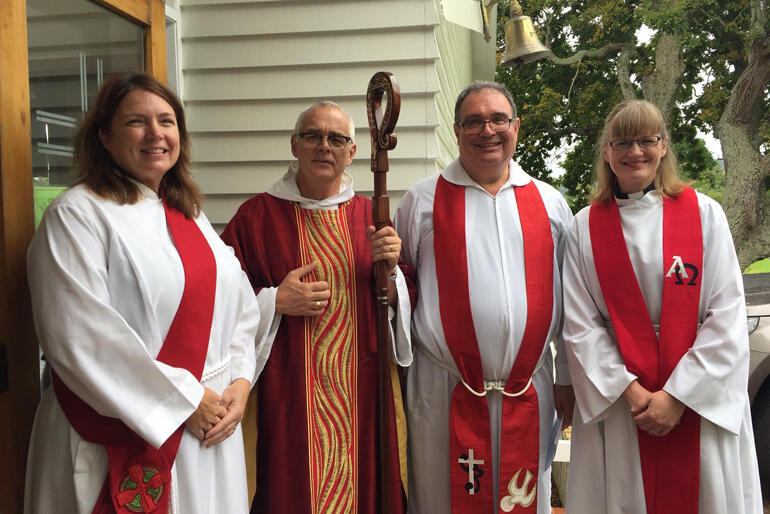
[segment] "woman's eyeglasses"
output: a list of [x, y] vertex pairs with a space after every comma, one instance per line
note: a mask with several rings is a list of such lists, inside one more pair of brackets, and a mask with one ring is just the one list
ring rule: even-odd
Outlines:
[[619, 151], [627, 151], [631, 149], [635, 143], [641, 148], [650, 148], [656, 146], [661, 139], [664, 139], [660, 136], [652, 136], [636, 139], [617, 139], [612, 141], [604, 142], [614, 150]]

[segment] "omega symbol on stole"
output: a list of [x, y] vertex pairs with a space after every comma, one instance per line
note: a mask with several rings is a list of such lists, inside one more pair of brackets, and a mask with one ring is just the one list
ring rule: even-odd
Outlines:
[[[685, 283], [683, 279], [688, 280], [687, 285], [694, 286], [699, 275], [699, 271], [695, 265], [683, 262], [682, 257], [678, 255], [673, 255], [673, 263], [664, 277], [668, 278], [674, 275], [676, 279], [675, 285], [682, 285]], [[688, 275], [688, 269], [690, 272]]]

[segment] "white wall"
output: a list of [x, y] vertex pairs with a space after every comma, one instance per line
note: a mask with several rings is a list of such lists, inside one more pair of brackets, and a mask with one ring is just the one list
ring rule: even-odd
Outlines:
[[414, 182], [435, 172], [438, 148], [435, 130], [439, 122], [434, 98], [440, 87], [435, 64], [439, 57], [434, 32], [440, 21], [434, 0], [180, 0], [183, 91], [193, 142], [194, 171], [206, 195], [205, 211], [215, 225], [225, 224], [243, 201], [266, 188], [283, 174], [291, 157], [289, 140], [297, 114], [309, 104], [325, 98], [338, 103], [354, 118], [358, 151], [350, 170], [357, 191], [369, 195], [373, 186], [370, 168], [370, 147], [365, 106], [365, 91], [370, 78], [376, 71], [391, 71], [400, 82], [402, 105], [397, 129], [398, 145], [391, 153], [388, 183], [393, 205]]

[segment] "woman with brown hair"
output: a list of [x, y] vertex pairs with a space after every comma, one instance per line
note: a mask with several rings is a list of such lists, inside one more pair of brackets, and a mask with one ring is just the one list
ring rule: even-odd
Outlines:
[[591, 205], [577, 214], [570, 230], [564, 266], [565, 342], [576, 399], [567, 503], [567, 513], [692, 514], [760, 514], [762, 509], [747, 390], [749, 348], [741, 276], [727, 221], [719, 204], [691, 188], [677, 177], [676, 162], [661, 114], [653, 104], [638, 100], [619, 103], [607, 117], [596, 167], [598, 186]]
[[45, 391], [38, 410], [29, 451], [25, 511], [30, 513], [173, 512], [189, 513], [248, 512], [243, 448], [239, 425], [251, 385], [262, 368], [272, 345], [272, 316], [260, 316], [260, 306], [236, 258], [222, 242], [202, 212], [200, 191], [190, 176], [190, 143], [181, 102], [167, 87], [145, 74], [125, 74], [109, 78], [79, 129], [74, 149], [79, 181], [50, 204], [28, 252], [29, 278], [37, 335], [52, 370], [52, 387]]

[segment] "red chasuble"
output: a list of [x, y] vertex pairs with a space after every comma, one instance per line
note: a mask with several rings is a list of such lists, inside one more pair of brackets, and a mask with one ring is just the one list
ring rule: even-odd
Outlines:
[[437, 182], [433, 211], [434, 241], [440, 312], [445, 339], [462, 378], [453, 391], [450, 406], [450, 475], [452, 514], [469, 514], [497, 512], [537, 513], [537, 485], [539, 465], [539, 413], [537, 392], [531, 385], [532, 376], [547, 340], [553, 309], [553, 242], [548, 214], [534, 182], [514, 188], [522, 230], [526, 278], [527, 320], [521, 346], [504, 388], [502, 382], [491, 387], [503, 391], [500, 462], [500, 506], [493, 505], [492, 478], [493, 463], [490, 436], [490, 423], [486, 394], [489, 383], [485, 381], [470, 306], [465, 226], [465, 188], [446, 181], [442, 175]]
[[[640, 384], [653, 393], [661, 390], [679, 361], [692, 345], [697, 334], [698, 314], [703, 254], [701, 223], [697, 197], [694, 189], [688, 188], [675, 198], [665, 197], [663, 201], [663, 252], [661, 266], [663, 289], [660, 325], [660, 339], [657, 337], [631, 262], [624, 237], [619, 210], [614, 198], [609, 203], [591, 205], [589, 223], [594, 261], [600, 285], [622, 355], [628, 370], [637, 376]], [[678, 425], [664, 437], [652, 436], [638, 428], [638, 436], [645, 496], [648, 514], [698, 514], [700, 444], [700, 417], [687, 407]]]
[[[109, 462], [108, 476], [93, 511], [94, 514], [125, 514], [141, 512], [163, 514], [168, 512], [171, 471], [184, 429], [183, 424], [156, 450], [118, 419], [102, 416], [73, 393], [56, 374], [51, 373], [55, 394], [69, 422], [83, 439], [106, 446]], [[210, 336], [216, 289], [216, 262], [208, 243], [194, 220], [185, 218], [183, 214], [164, 203], [167, 223], [184, 268], [185, 282], [181, 301], [156, 360], [172, 366], [187, 369], [199, 380], [202, 374]]]
[[[289, 272], [311, 262], [318, 262], [318, 268], [304, 280], [324, 280], [330, 283], [332, 300], [319, 317], [283, 316], [270, 356], [258, 380], [257, 395], [257, 489], [250, 512], [277, 512], [289, 514], [378, 513], [378, 475], [377, 404], [378, 362], [375, 319], [373, 267], [366, 226], [372, 224], [370, 200], [357, 195], [332, 211], [302, 209], [299, 205], [261, 193], [244, 203], [221, 236], [235, 251], [254, 288], [277, 287]], [[390, 459], [393, 514], [404, 512], [396, 427], [393, 423]]]

